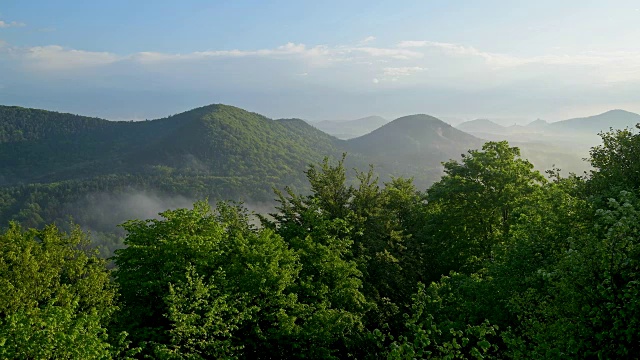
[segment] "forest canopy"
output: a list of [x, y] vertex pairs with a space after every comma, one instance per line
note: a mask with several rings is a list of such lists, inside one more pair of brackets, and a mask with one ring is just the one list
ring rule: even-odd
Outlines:
[[640, 134], [628, 129], [603, 133], [603, 144], [592, 149], [590, 161], [594, 169], [588, 176], [564, 176], [556, 169], [543, 176], [507, 142], [491, 142], [444, 164], [444, 176], [423, 192], [410, 179], [396, 178], [381, 185], [372, 170], [356, 173], [356, 183], [348, 182], [344, 159], [311, 164], [305, 173], [311, 191], [305, 194], [292, 189], [276, 192], [277, 210], [269, 216], [255, 216], [240, 204], [222, 202], [213, 208], [204, 200], [187, 209], [166, 210], [158, 219], [134, 219], [124, 223], [124, 246], [107, 262], [88, 246], [87, 235], [78, 229], [66, 233], [53, 226], [30, 230], [14, 222], [0, 234], [0, 342], [0, 358], [156, 358], [160, 359], [263, 358], [451, 359], [456, 358], [630, 358], [640, 353], [640, 181]]

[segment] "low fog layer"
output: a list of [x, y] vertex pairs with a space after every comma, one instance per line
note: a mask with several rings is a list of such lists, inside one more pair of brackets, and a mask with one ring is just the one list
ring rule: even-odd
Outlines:
[[[103, 254], [109, 254], [114, 250], [122, 247], [122, 239], [125, 235], [125, 231], [118, 226], [126, 221], [136, 219], [161, 219], [160, 213], [181, 208], [192, 208], [196, 201], [204, 200], [175, 195], [169, 195], [151, 191], [137, 190], [132, 189], [121, 193], [93, 193], [86, 196], [81, 200], [68, 206], [68, 212], [73, 222], [79, 225], [82, 229], [91, 233], [92, 242], [100, 247], [108, 244], [109, 249], [102, 249]], [[275, 211], [275, 203], [251, 202], [242, 204], [250, 213], [265, 214]], [[251, 221], [258, 226], [258, 219], [254, 216]], [[216, 201], [209, 200], [210, 206], [215, 207]]]

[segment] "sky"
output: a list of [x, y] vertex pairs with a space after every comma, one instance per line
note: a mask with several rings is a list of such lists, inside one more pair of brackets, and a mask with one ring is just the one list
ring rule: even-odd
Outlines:
[[137, 120], [159, 118], [213, 103], [226, 103], [274, 118], [296, 117], [311, 120], [353, 119], [376, 114], [390, 119], [407, 114], [426, 113], [452, 122], [489, 117], [505, 123], [522, 123], [540, 118], [551, 121], [601, 113], [616, 108], [640, 113], [640, 3], [636, 0], [472, 1], [441, 0], [391, 1], [329, 0], [261, 1], [239, 0], [217, 1], [119, 0], [99, 1], [1, 0], [0, 5], [0, 103], [81, 114], [116, 120]]

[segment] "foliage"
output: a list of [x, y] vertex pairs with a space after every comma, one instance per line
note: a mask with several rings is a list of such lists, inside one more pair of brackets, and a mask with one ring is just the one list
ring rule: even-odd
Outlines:
[[[589, 188], [591, 195], [595, 195], [606, 202], [607, 198], [617, 196], [620, 191], [625, 190], [638, 190], [640, 185], [640, 165], [637, 160], [640, 156], [640, 134], [629, 129], [622, 130], [612, 130], [609, 132], [599, 134], [603, 141], [602, 145], [597, 146], [591, 149], [590, 153], [592, 166], [596, 169], [592, 173], [589, 183]], [[636, 126], [640, 130], [640, 123]]]
[[[134, 343], [146, 346], [148, 352], [156, 351], [158, 357], [174, 354], [222, 357], [235, 356], [240, 351], [268, 351], [256, 346], [291, 331], [294, 319], [291, 314], [295, 309], [295, 296], [288, 291], [299, 270], [296, 254], [286, 248], [282, 239], [268, 230], [257, 231], [249, 224], [247, 214], [240, 209], [221, 203], [214, 214], [205, 202], [199, 202], [192, 210], [180, 209], [163, 213], [164, 220], [131, 221], [122, 226], [129, 232], [124, 243], [129, 247], [117, 251], [115, 279], [120, 286], [123, 308], [119, 316], [119, 325], [130, 333]], [[242, 344], [235, 343], [242, 338]]]
[[[541, 357], [579, 357], [622, 358], [637, 354], [639, 341], [637, 329], [640, 318], [637, 279], [639, 273], [638, 260], [639, 223], [638, 200], [630, 192], [622, 191], [618, 199], [611, 198], [606, 209], [596, 210], [597, 220], [592, 232], [580, 238], [573, 239], [570, 247], [556, 264], [539, 270], [538, 276], [545, 285], [536, 292], [530, 290], [512, 299], [513, 307], [520, 313], [521, 325], [517, 331], [508, 335], [516, 357], [522, 354], [536, 354]], [[520, 332], [517, 338], [513, 335]]]
[[54, 225], [40, 231], [24, 230], [14, 222], [0, 237], [0, 298], [0, 358], [110, 358], [112, 353], [120, 351], [110, 346], [107, 326], [115, 310], [116, 289], [111, 282], [103, 260], [82, 249], [87, 246], [87, 237], [76, 227], [70, 234], [61, 233]]
[[452, 271], [462, 271], [466, 273], [472, 273], [482, 268], [485, 262], [494, 260], [494, 247], [505, 243], [509, 239], [511, 227], [518, 215], [520, 206], [526, 204], [545, 181], [544, 177], [533, 169], [533, 165], [520, 157], [519, 148], [510, 147], [506, 142], [487, 142], [481, 150], [471, 150], [467, 155], [463, 155], [461, 162], [453, 160], [444, 164], [446, 174], [427, 191], [427, 222], [423, 230], [425, 241], [423, 251], [434, 269], [423, 281], [432, 281]]
[[[391, 344], [388, 359], [413, 359], [417, 358], [446, 359], [464, 358], [483, 359], [488, 356], [497, 354], [498, 348], [493, 342], [499, 341], [498, 328], [485, 320], [476, 325], [467, 324], [468, 319], [464, 319], [464, 314], [450, 312], [450, 308], [463, 300], [455, 287], [460, 285], [465, 286], [465, 282], [479, 280], [474, 278], [469, 279], [454, 273], [451, 278], [445, 278], [438, 284], [434, 283], [427, 288], [421, 283], [411, 305], [411, 314], [405, 316], [407, 335], [401, 336]], [[444, 312], [454, 316], [442, 316]]]
[[353, 187], [345, 185], [346, 177], [342, 162], [333, 168], [326, 158], [319, 168], [311, 166], [307, 172], [312, 194], [304, 197], [295, 194], [288, 188], [288, 198], [279, 192], [279, 213], [272, 214], [273, 220], [262, 218], [264, 226], [275, 230], [299, 256], [302, 265], [299, 282], [295, 289], [299, 300], [305, 309], [304, 318], [308, 319], [303, 327], [303, 345], [313, 350], [314, 356], [330, 357], [336, 347], [345, 354], [353, 351], [358, 348], [359, 335], [362, 331], [364, 316], [371, 306], [362, 292], [362, 282], [363, 274], [354, 255], [354, 237], [356, 232], [352, 220], [355, 215], [347, 205], [354, 193]]

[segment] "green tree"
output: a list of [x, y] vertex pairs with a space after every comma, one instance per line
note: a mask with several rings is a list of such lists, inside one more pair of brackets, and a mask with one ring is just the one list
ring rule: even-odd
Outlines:
[[[591, 149], [590, 154], [590, 159], [591, 165], [595, 168], [592, 172], [588, 184], [589, 195], [599, 197], [603, 201], [598, 205], [603, 206], [606, 202], [608, 197], [616, 197], [621, 190], [636, 191], [640, 189], [640, 145], [640, 134], [629, 129], [624, 129], [601, 133], [602, 140], [602, 144]], [[640, 123], [636, 126], [640, 129]]]
[[[474, 291], [483, 280], [475, 276], [470, 277], [453, 273], [451, 277], [445, 277], [438, 283], [432, 283], [429, 287], [419, 284], [418, 289], [413, 298], [409, 313], [404, 315], [405, 321], [405, 333], [390, 344], [387, 359], [414, 359], [418, 358], [433, 359], [454, 359], [459, 358], [472, 359], [483, 359], [489, 356], [497, 356], [499, 348], [495, 343], [502, 343], [498, 333], [498, 327], [490, 324], [486, 319], [474, 324], [474, 320], [469, 318], [467, 312], [461, 311], [465, 302], [473, 301]], [[379, 339], [385, 339], [384, 335], [378, 330]]]
[[637, 331], [640, 309], [637, 302], [638, 252], [639, 229], [636, 172], [639, 158], [635, 156], [639, 147], [638, 137], [628, 130], [603, 133], [603, 145], [592, 149], [592, 164], [596, 168], [589, 179], [580, 179], [574, 176], [564, 179], [556, 179], [545, 199], [538, 201], [538, 207], [525, 212], [514, 231], [515, 245], [504, 254], [502, 263], [497, 266], [493, 273], [502, 290], [510, 289], [507, 304], [508, 312], [519, 319], [502, 335], [508, 346], [508, 355], [517, 358], [525, 356], [552, 358], [580, 357], [585, 358], [630, 358], [639, 352]]
[[[352, 185], [348, 183], [343, 159], [332, 165], [327, 158], [320, 165], [312, 165], [306, 173], [311, 187], [311, 194], [307, 196], [298, 195], [289, 190], [286, 196], [279, 192], [279, 213], [273, 214], [273, 220], [264, 219], [265, 226], [276, 229], [290, 244], [292, 248], [301, 250], [301, 254], [310, 254], [312, 247], [329, 246], [330, 253], [336, 254], [330, 262], [313, 249], [312, 256], [301, 255], [302, 274], [311, 269], [315, 269], [311, 276], [316, 279], [316, 283], [325, 282], [322, 278], [328, 272], [327, 267], [342, 268], [342, 274], [346, 277], [340, 281], [358, 290], [352, 294], [352, 299], [359, 299], [363, 294], [367, 303], [366, 307], [349, 306], [350, 311], [363, 317], [359, 320], [367, 330], [361, 332], [357, 355], [362, 357], [376, 353], [370, 331], [385, 326], [393, 332], [402, 328], [401, 310], [410, 304], [419, 276], [422, 261], [419, 255], [420, 242], [412, 236], [412, 232], [420, 228], [423, 221], [423, 200], [410, 179], [393, 179], [382, 188], [371, 167], [368, 172], [356, 172]], [[326, 300], [336, 303], [329, 295]]]
[[96, 254], [86, 251], [89, 239], [77, 227], [69, 234], [62, 233], [54, 226], [49, 226], [42, 230], [24, 230], [13, 222], [8, 229], [0, 235], [0, 309], [0, 358], [13, 359], [55, 358], [62, 359], [108, 359], [120, 349], [110, 345], [106, 326], [115, 310], [116, 289], [110, 281], [105, 261], [97, 258]]
[[334, 166], [326, 159], [318, 166], [313, 164], [306, 173], [311, 187], [311, 194], [307, 196], [297, 195], [288, 188], [286, 196], [278, 192], [279, 200], [278, 213], [272, 214], [273, 220], [263, 219], [264, 225], [276, 230], [300, 256], [302, 266], [299, 285], [296, 289], [300, 301], [308, 309], [304, 318], [308, 319], [303, 326], [305, 330], [306, 345], [309, 350], [313, 349], [312, 356], [343, 356], [367, 353], [365, 328], [367, 315], [375, 304], [371, 298], [374, 282], [368, 282], [373, 274], [369, 265], [377, 250], [372, 246], [374, 238], [366, 236], [378, 229], [368, 225], [387, 226], [383, 223], [374, 224], [370, 221], [381, 213], [379, 206], [380, 199], [379, 190], [371, 172], [357, 175], [360, 181], [359, 187], [347, 186], [344, 158]]
[[595, 224], [589, 233], [581, 237], [572, 239], [570, 247], [557, 264], [538, 270], [538, 279], [545, 285], [536, 291], [530, 290], [514, 297], [511, 301], [512, 307], [518, 312], [521, 322], [516, 331], [506, 336], [509, 341], [511, 353], [516, 357], [528, 354], [537, 357], [564, 357], [627, 358], [634, 357], [640, 350], [640, 337], [637, 330], [640, 325], [640, 308], [638, 278], [640, 271], [640, 212], [638, 208], [640, 203], [632, 193], [623, 191], [617, 198], [611, 198], [607, 207], [597, 211]]
[[518, 215], [518, 208], [530, 200], [530, 195], [539, 190], [545, 179], [528, 161], [520, 158], [519, 148], [509, 146], [507, 142], [487, 142], [481, 150], [471, 150], [468, 155], [463, 155], [461, 162], [453, 160], [444, 164], [445, 175], [427, 191], [427, 208], [426, 225], [419, 236], [423, 242], [423, 247], [425, 266], [430, 267], [428, 276], [422, 281], [433, 281], [453, 270], [470, 274], [480, 269], [485, 261], [493, 259], [495, 246], [503, 244], [508, 240], [511, 227]]
[[289, 291], [298, 275], [299, 267], [296, 253], [288, 249], [282, 238], [267, 229], [258, 231], [250, 224], [248, 215], [244, 209], [221, 203], [214, 213], [205, 202], [195, 203], [193, 210], [181, 209], [163, 212], [161, 220], [131, 221], [123, 225], [128, 233], [125, 239], [126, 249], [118, 250], [114, 261], [119, 266], [113, 275], [121, 288], [122, 310], [119, 316], [119, 326], [130, 332], [134, 343], [143, 345], [147, 354], [162, 358], [263, 357], [267, 354], [277, 357], [282, 356], [279, 341], [295, 332], [296, 296]]

